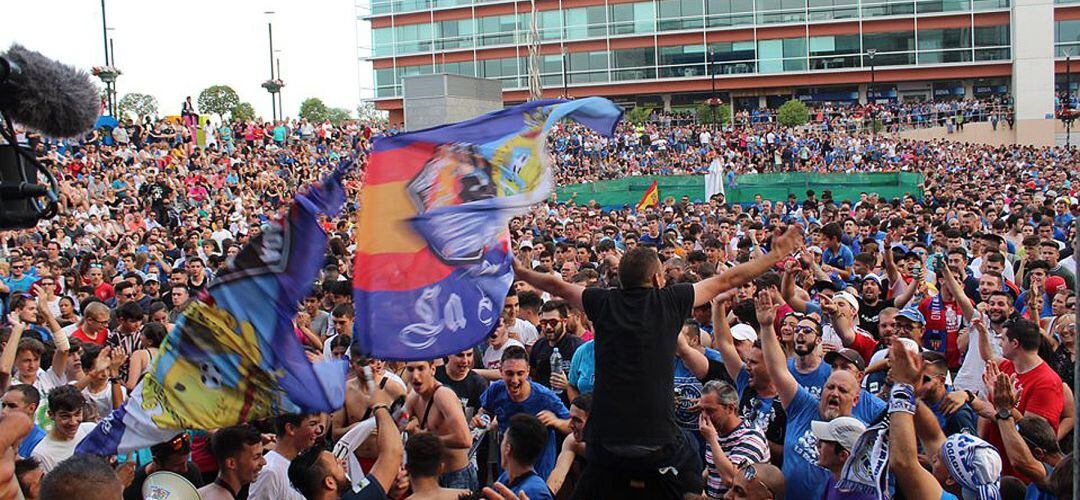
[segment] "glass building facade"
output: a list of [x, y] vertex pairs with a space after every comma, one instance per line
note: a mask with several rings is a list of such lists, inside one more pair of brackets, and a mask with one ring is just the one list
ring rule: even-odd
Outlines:
[[[710, 78], [749, 77], [826, 72], [860, 73], [871, 66], [881, 70], [1011, 63], [1010, 0], [657, 0], [615, 3], [611, 0], [578, 0], [566, 8], [561, 0], [536, 1], [538, 35], [543, 46], [540, 67], [544, 87], [615, 85], [688, 78], [701, 80], [707, 90]], [[376, 99], [400, 97], [402, 77], [419, 74], [450, 73], [501, 80], [505, 91], [527, 87], [527, 47], [532, 19], [528, 3], [469, 0], [372, 0], [371, 13], [359, 22], [372, 22], [372, 56]], [[1067, 50], [1080, 57], [1080, 20], [1054, 21], [1056, 54], [1062, 58]], [[1080, 4], [1080, 0], [1055, 0], [1059, 8]]]

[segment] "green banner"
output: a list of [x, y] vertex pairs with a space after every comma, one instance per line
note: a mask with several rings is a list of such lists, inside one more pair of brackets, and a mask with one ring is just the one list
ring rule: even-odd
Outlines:
[[[923, 195], [922, 187], [924, 178], [922, 173], [897, 172], [842, 174], [827, 174], [793, 172], [789, 173], [747, 174], [736, 176], [734, 184], [725, 183], [726, 198], [729, 203], [752, 203], [758, 193], [765, 199], [776, 201], [786, 200], [789, 194], [795, 194], [799, 200], [803, 200], [807, 190], [814, 190], [819, 196], [826, 189], [831, 190], [834, 200], [858, 200], [861, 192], [876, 193], [883, 199], [898, 198], [910, 193], [920, 200]], [[705, 175], [675, 175], [671, 176], [644, 176], [562, 186], [556, 190], [558, 202], [572, 201], [580, 205], [593, 201], [606, 208], [616, 208], [636, 205], [653, 182], [657, 180], [660, 199], [689, 197], [691, 201], [703, 201], [705, 197]]]

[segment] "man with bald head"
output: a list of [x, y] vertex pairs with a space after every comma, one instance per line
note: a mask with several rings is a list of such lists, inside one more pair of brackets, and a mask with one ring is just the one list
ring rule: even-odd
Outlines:
[[818, 398], [800, 385], [788, 369], [785, 355], [773, 327], [777, 306], [769, 295], [759, 294], [756, 304], [758, 321], [761, 326], [760, 337], [765, 364], [776, 388], [779, 399], [787, 415], [783, 462], [783, 473], [789, 490], [799, 492], [802, 498], [822, 498], [831, 473], [818, 464], [817, 438], [812, 434], [812, 421], [829, 422], [838, 417], [845, 416], [850, 417], [860, 398], [859, 379], [850, 370], [835, 370], [828, 376]]

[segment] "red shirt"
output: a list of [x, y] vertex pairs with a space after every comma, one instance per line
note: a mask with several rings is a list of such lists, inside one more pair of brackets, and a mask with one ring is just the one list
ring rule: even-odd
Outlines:
[[98, 333], [96, 338], [92, 338], [83, 331], [83, 327], [80, 326], [72, 332], [71, 336], [78, 339], [84, 343], [93, 344], [100, 346], [104, 346], [108, 337], [108, 329], [103, 329]]
[[852, 344], [847, 347], [856, 351], [862, 356], [864, 363], [868, 365], [872, 356], [877, 349], [877, 341], [870, 336], [861, 332], [860, 330], [856, 330], [855, 339]]
[[[1041, 362], [1037, 367], [1023, 374], [1017, 374], [1018, 383], [1021, 390], [1017, 410], [1023, 414], [1035, 414], [1045, 418], [1056, 431], [1058, 427], [1064, 403], [1063, 385], [1060, 376], [1045, 362]], [[999, 450], [1004, 450], [1004, 444], [995, 422], [987, 428], [985, 439]], [[1002, 453], [1003, 466], [1001, 475], [1014, 475], [1028, 484], [1031, 480], [1017, 472], [1012, 466], [1006, 454]], [[1011, 361], [1004, 360], [998, 365], [1004, 374], [1016, 374], [1016, 370]]]
[[103, 301], [107, 301], [115, 296], [114, 288], [110, 283], [104, 282], [94, 288], [94, 295], [99, 299]]

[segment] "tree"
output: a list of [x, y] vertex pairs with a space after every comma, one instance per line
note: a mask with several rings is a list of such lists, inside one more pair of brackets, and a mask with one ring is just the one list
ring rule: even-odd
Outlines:
[[255, 118], [255, 112], [253, 106], [247, 102], [239, 102], [231, 111], [231, 117], [233, 120], [246, 121]]
[[803, 125], [807, 123], [809, 119], [809, 113], [805, 103], [796, 99], [792, 99], [783, 104], [778, 110], [778, 121], [783, 125], [789, 127], [794, 127]]
[[357, 117], [358, 121], [369, 126], [382, 127], [388, 125], [388, 112], [384, 110], [380, 110], [375, 107], [374, 103], [370, 102], [363, 102], [357, 106]]
[[128, 93], [119, 101], [119, 113], [120, 117], [124, 117], [129, 113], [134, 113], [140, 121], [145, 117], [156, 115], [158, 110], [158, 103], [155, 97], [146, 94], [136, 93]]
[[220, 120], [225, 114], [231, 112], [240, 103], [238, 95], [231, 87], [224, 85], [214, 85], [203, 90], [199, 95], [197, 101], [199, 111], [203, 113], [212, 113], [218, 115]]
[[703, 103], [697, 107], [697, 114], [699, 122], [704, 124], [721, 125], [725, 125], [729, 123], [731, 119], [731, 109], [729, 104], [720, 104], [716, 106], [707, 103]]
[[327, 112], [327, 118], [333, 125], [339, 125], [344, 122], [352, 119], [349, 110], [342, 108], [335, 107], [333, 108], [329, 108]]
[[636, 106], [625, 114], [625, 119], [631, 124], [639, 126], [644, 124], [652, 114], [654, 110], [650, 107], [642, 107]]
[[304, 100], [301, 104], [299, 112], [299, 117], [310, 122], [321, 122], [327, 120], [330, 114], [330, 109], [325, 105], [321, 99], [312, 97]]

